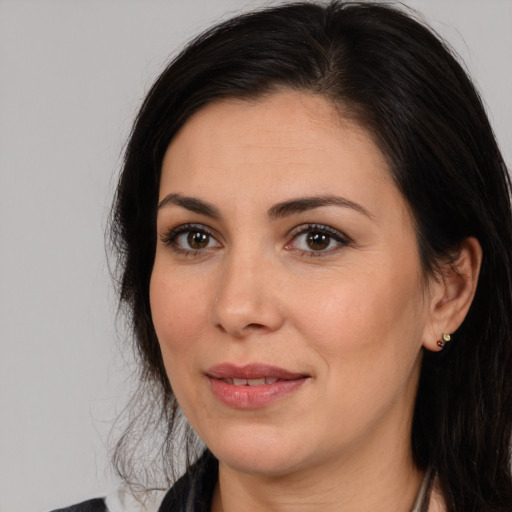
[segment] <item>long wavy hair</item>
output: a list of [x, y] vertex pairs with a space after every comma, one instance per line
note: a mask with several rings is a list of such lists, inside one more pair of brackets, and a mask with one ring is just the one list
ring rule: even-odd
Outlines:
[[[335, 1], [327, 4], [307, 2], [289, 3], [245, 14], [215, 26], [192, 41], [164, 70], [144, 100], [129, 139], [112, 212], [111, 233], [118, 264], [120, 302], [130, 321], [139, 365], [140, 384], [130, 408], [130, 421], [115, 450], [114, 461], [120, 475], [133, 484], [142, 465], [146, 477], [158, 475], [172, 481], [171, 464], [177, 449], [185, 449], [188, 460], [194, 458], [193, 439], [182, 418], [167, 377], [151, 317], [149, 287], [156, 246], [156, 212], [163, 155], [174, 136], [192, 114], [213, 101], [222, 98], [254, 99], [282, 88], [319, 94], [331, 101], [345, 117], [356, 121], [370, 132], [388, 162], [391, 174], [413, 215], [422, 266], [427, 274], [436, 275], [440, 262], [452, 255], [464, 237], [476, 236], [484, 252], [477, 291], [468, 315], [444, 352], [424, 354], [411, 435], [414, 461], [421, 470], [431, 466], [438, 476], [449, 512], [512, 511], [512, 480], [510, 470], [510, 446], [512, 427], [512, 224], [509, 177], [479, 95], [465, 71], [443, 41], [410, 12], [380, 3]], [[156, 429], [161, 435], [152, 456], [145, 458], [132, 447], [143, 446], [146, 454]]]

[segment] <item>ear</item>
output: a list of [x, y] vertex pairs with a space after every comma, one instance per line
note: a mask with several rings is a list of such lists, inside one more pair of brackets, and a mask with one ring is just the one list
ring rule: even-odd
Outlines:
[[430, 314], [426, 324], [423, 336], [423, 346], [430, 351], [438, 351], [443, 349], [442, 338], [443, 334], [451, 335], [462, 323], [469, 309], [475, 294], [482, 257], [482, 249], [477, 239], [473, 237], [468, 237], [461, 242], [454, 259], [441, 265], [441, 272], [437, 279], [432, 278], [429, 288]]

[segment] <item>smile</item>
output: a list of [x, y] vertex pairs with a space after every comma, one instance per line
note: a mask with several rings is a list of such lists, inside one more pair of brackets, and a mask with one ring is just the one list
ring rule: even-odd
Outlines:
[[237, 378], [232, 378], [220, 379], [229, 384], [239, 386], [256, 386], [268, 384], [273, 384], [279, 380], [277, 378], [267, 377], [263, 377], [261, 378], [249, 379], [241, 378], [243, 379]]
[[278, 367], [261, 364], [252, 364], [241, 367], [227, 363], [211, 367], [206, 373], [210, 383], [211, 390], [215, 398], [223, 404], [233, 409], [252, 409], [265, 407], [282, 398], [296, 391], [309, 379], [308, 375], [290, 372]]

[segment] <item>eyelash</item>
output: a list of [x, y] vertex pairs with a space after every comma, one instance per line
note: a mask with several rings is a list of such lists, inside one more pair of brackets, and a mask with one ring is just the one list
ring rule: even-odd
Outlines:
[[[295, 249], [301, 256], [314, 257], [326, 256], [338, 251], [342, 247], [348, 246], [353, 242], [350, 238], [341, 232], [329, 226], [318, 224], [307, 224], [293, 229], [290, 233], [291, 240], [285, 245], [285, 249], [292, 250], [291, 245], [295, 242], [302, 236], [312, 232], [329, 237], [329, 245], [333, 239], [338, 245], [333, 248], [314, 250]], [[166, 235], [160, 238], [163, 244], [171, 247], [175, 252], [190, 257], [198, 256], [205, 253], [210, 247], [198, 249], [188, 249], [181, 247], [177, 244], [177, 238], [181, 235], [189, 233], [201, 233], [216, 241], [220, 245], [211, 230], [202, 224], [185, 224], [170, 230]]]
[[351, 245], [352, 241], [350, 238], [341, 232], [329, 226], [318, 224], [306, 224], [308, 225], [296, 227], [290, 234], [292, 238], [290, 242], [284, 247], [287, 248], [301, 236], [313, 232], [317, 233], [321, 235], [326, 235], [330, 240], [334, 240], [337, 244], [334, 248], [330, 248], [322, 250], [298, 250], [301, 256], [314, 257], [320, 257], [332, 254], [338, 251], [343, 247]]
[[180, 254], [191, 257], [198, 256], [204, 253], [209, 248], [195, 249], [188, 249], [180, 247], [176, 242], [177, 238], [181, 235], [188, 233], [202, 233], [219, 243], [216, 239], [212, 231], [202, 224], [184, 224], [170, 230], [166, 235], [161, 238], [161, 240], [164, 245], [171, 246], [172, 250]]

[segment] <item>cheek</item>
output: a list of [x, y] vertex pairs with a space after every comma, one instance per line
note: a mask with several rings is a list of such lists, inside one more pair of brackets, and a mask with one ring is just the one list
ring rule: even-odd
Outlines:
[[405, 357], [410, 364], [414, 361], [421, 347], [421, 336], [425, 319], [425, 311], [420, 280], [415, 278], [416, 273], [406, 271], [400, 275], [394, 270], [382, 271], [383, 260], [378, 267], [346, 273], [338, 279], [331, 279], [308, 288], [306, 293], [297, 291], [291, 295], [296, 312], [290, 315], [297, 323], [297, 329], [306, 335], [309, 343], [322, 357], [329, 368], [343, 366], [347, 372], [354, 368], [356, 378], [358, 368], [379, 373], [400, 367]]
[[364, 425], [370, 426], [397, 400], [412, 401], [420, 363], [422, 310], [417, 289], [405, 280], [392, 287], [392, 280], [380, 279], [369, 275], [369, 281], [345, 282], [329, 289], [324, 299], [321, 294], [311, 294], [298, 305], [303, 313], [293, 316], [301, 322], [297, 329], [307, 336], [307, 343], [321, 360], [318, 382], [323, 388], [327, 402], [339, 404], [325, 411], [329, 419], [326, 424], [344, 425], [348, 434], [356, 436], [362, 434]]
[[179, 374], [184, 373], [192, 359], [196, 342], [200, 337], [208, 317], [208, 310], [206, 289], [203, 281], [191, 281], [184, 276], [180, 278], [180, 272], [162, 272], [156, 261], [150, 284], [150, 303], [153, 322], [162, 353], [167, 373], [170, 378]]

